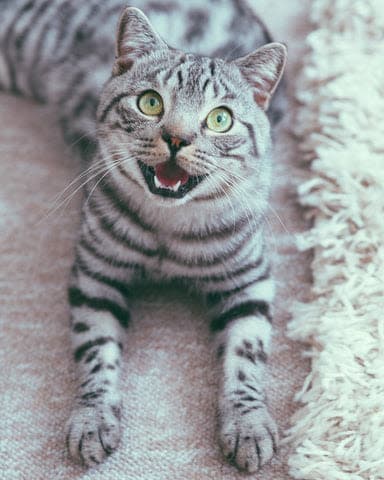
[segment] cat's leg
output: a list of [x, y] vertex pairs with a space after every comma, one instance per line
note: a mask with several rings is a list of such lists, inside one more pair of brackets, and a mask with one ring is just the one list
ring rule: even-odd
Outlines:
[[105, 276], [83, 262], [78, 258], [73, 269], [69, 292], [72, 322], [72, 344], [77, 373], [77, 392], [72, 413], [68, 422], [67, 439], [67, 446], [70, 456], [75, 460], [87, 466], [92, 466], [99, 463], [117, 448], [120, 438], [121, 396], [119, 386], [119, 380], [124, 331], [128, 325], [129, 315], [126, 303], [126, 284], [118, 280]]
[[220, 381], [218, 405], [219, 409], [219, 439], [224, 455], [241, 469], [254, 472], [271, 459], [277, 448], [278, 434], [275, 422], [268, 412], [264, 387], [264, 377], [267, 359], [269, 354], [272, 329], [269, 303], [273, 297], [273, 281], [269, 278], [265, 278], [259, 282], [240, 291], [235, 287], [233, 295], [226, 295], [216, 302], [216, 313], [211, 324], [212, 331], [214, 331], [220, 371]]

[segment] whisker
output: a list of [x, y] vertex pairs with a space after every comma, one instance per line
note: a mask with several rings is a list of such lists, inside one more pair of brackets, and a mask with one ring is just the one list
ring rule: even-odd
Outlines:
[[39, 225], [44, 221], [46, 220], [55, 213], [62, 207], [66, 207], [79, 190], [80, 190], [90, 181], [94, 178], [101, 172], [104, 170], [100, 166], [100, 170], [95, 171], [97, 172], [92, 172], [92, 175], [79, 185], [74, 191], [69, 194], [61, 201], [57, 204], [50, 208], [46, 214], [37, 223], [37, 225]]
[[134, 157], [127, 157], [127, 158], [116, 160], [110, 164], [108, 166], [107, 170], [95, 184], [90, 192], [87, 196], [86, 201], [85, 199], [84, 205], [87, 205], [93, 193], [97, 187], [106, 176], [110, 174], [110, 173], [121, 165], [130, 162], [136, 158]]
[[285, 231], [285, 232], [291, 236], [293, 236], [292, 232], [290, 232], [288, 228], [283, 221], [280, 216], [272, 206], [273, 205], [268, 204], [268, 208], [270, 209], [281, 225]]
[[[233, 190], [241, 201], [243, 207], [250, 227], [256, 231], [260, 226], [256, 220], [255, 213], [250, 204], [249, 200], [254, 200], [249, 191], [245, 190], [240, 183], [235, 183], [234, 178], [242, 182], [246, 182], [248, 180], [241, 175], [235, 173], [222, 166], [223, 165], [216, 165], [217, 170], [225, 173], [226, 177], [223, 179], [228, 186]], [[273, 238], [274, 242], [275, 252], [277, 249], [277, 240], [270, 223], [268, 218], [261, 212], [262, 217], [270, 233]]]
[[65, 194], [67, 190], [71, 188], [74, 184], [85, 176], [86, 176], [94, 170], [99, 166], [104, 163], [103, 160], [98, 160], [98, 161], [91, 165], [90, 167], [83, 171], [70, 182], [61, 192], [54, 197], [53, 202], [53, 207], [58, 200]]
[[[37, 222], [37, 225], [46, 220], [58, 210], [62, 207], [66, 207], [77, 192], [87, 185], [88, 183], [99, 175], [104, 173], [106, 168], [116, 163], [116, 166], [121, 160], [114, 160], [108, 166], [107, 162], [114, 158], [112, 157], [118, 151], [113, 151], [108, 157], [104, 157], [98, 161], [84, 172], [79, 175], [58, 197], [54, 203], [43, 218]], [[61, 201], [61, 198], [71, 185], [72, 186], [78, 181], [85, 176], [87, 178], [83, 181], [71, 192], [67, 195]]]

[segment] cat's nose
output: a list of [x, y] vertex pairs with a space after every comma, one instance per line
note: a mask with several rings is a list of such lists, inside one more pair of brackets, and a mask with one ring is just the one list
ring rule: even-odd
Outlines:
[[184, 138], [181, 138], [177, 136], [175, 136], [167, 132], [163, 132], [162, 137], [163, 140], [167, 143], [169, 148], [171, 152], [176, 152], [185, 146], [190, 145], [191, 142]]

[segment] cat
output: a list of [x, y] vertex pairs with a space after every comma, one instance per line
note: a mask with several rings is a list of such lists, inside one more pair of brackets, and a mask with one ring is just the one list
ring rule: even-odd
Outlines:
[[270, 348], [274, 286], [263, 231], [263, 219], [268, 203], [271, 179], [271, 150], [270, 127], [266, 112], [286, 64], [286, 46], [272, 41], [265, 27], [244, 0], [136, 1], [128, 8], [119, 0], [77, 2], [73, 0], [0, 0], [0, 88], [20, 93], [55, 106], [66, 140], [80, 149], [88, 166], [81, 225], [69, 286], [72, 345], [78, 376], [78, 392], [68, 424], [67, 447], [72, 458], [88, 467], [95, 466], [116, 450], [120, 440], [121, 396], [119, 385], [123, 339], [129, 324], [130, 293], [136, 285], [146, 281], [175, 281], [202, 294], [212, 317], [210, 326], [219, 367], [219, 442], [226, 458], [240, 469], [253, 473], [270, 460], [277, 449], [278, 429], [267, 408], [264, 387], [264, 371]]

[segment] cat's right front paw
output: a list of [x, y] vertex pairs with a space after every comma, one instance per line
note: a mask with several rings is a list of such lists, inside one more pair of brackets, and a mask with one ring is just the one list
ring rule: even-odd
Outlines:
[[265, 407], [257, 405], [254, 410], [229, 409], [222, 417], [222, 423], [220, 433], [220, 443], [224, 454], [231, 463], [237, 466], [240, 470], [244, 470], [250, 473], [258, 471], [264, 464], [268, 463], [276, 452], [277, 448], [278, 435], [277, 426]]
[[117, 448], [119, 443], [121, 434], [120, 423], [120, 407], [105, 405], [98, 405], [94, 407], [84, 406], [79, 406], [73, 411], [68, 423], [68, 430], [66, 442], [69, 454], [73, 460], [86, 466], [91, 467], [100, 463]]

